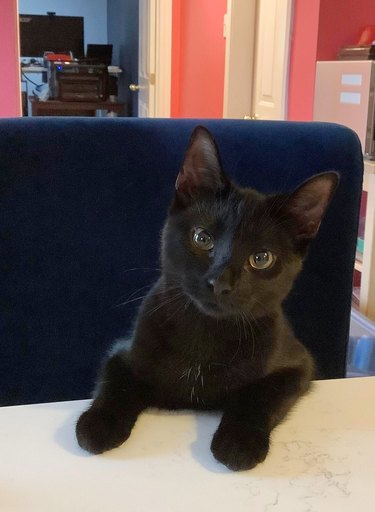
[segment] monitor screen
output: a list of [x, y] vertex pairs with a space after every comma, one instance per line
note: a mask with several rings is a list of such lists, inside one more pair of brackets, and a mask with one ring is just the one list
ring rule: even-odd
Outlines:
[[113, 44], [87, 44], [86, 58], [90, 60], [91, 59], [99, 63], [104, 64], [107, 66], [111, 66], [112, 58]]
[[57, 53], [68, 52], [72, 51], [74, 58], [82, 58], [84, 55], [84, 18], [80, 17], [49, 15], [39, 15], [19, 14], [20, 28], [20, 41], [21, 57], [42, 57], [45, 51], [51, 51]]

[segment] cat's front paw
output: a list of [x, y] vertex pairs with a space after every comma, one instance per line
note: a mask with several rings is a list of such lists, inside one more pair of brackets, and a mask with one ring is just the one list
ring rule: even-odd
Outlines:
[[76, 427], [76, 434], [77, 440], [80, 446], [87, 451], [94, 454], [99, 454], [119, 446], [129, 437], [133, 424], [129, 424], [120, 416], [99, 408], [91, 408], [83, 413], [78, 420]]
[[269, 434], [257, 431], [250, 431], [246, 428], [240, 425], [230, 424], [224, 425], [220, 425], [213, 438], [211, 445], [211, 450], [216, 459], [233, 471], [239, 471], [252, 469], [259, 463], [264, 461], [269, 451]]

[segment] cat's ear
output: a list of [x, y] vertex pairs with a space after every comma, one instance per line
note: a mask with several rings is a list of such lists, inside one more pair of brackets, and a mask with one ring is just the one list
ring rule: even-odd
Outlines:
[[175, 186], [176, 190], [176, 198], [181, 204], [186, 204], [196, 199], [210, 195], [214, 195], [227, 189], [230, 183], [223, 171], [217, 146], [213, 137], [207, 129], [201, 126], [194, 128], [189, 145], [184, 158], [183, 164], [177, 177]]
[[339, 181], [339, 175], [335, 172], [326, 172], [312, 177], [301, 185], [290, 195], [286, 205], [287, 214], [293, 218], [296, 226], [296, 236], [301, 239], [312, 239], [317, 233], [324, 215], [338, 185]]

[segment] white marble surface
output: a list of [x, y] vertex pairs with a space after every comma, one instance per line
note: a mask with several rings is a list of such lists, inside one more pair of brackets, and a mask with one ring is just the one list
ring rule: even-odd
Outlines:
[[285, 423], [274, 432], [271, 451], [265, 462], [253, 470], [241, 473], [232, 473], [213, 459], [209, 449], [210, 440], [220, 418], [216, 415], [183, 412], [175, 414], [151, 411], [141, 416], [129, 440], [120, 448], [100, 456], [89, 456], [77, 446], [74, 435], [74, 424], [79, 414], [88, 404], [84, 401], [1, 408], [0, 416], [0, 512], [7, 512], [86, 512], [142, 512], [219, 511], [240, 512], [375, 512], [375, 378], [369, 378], [317, 382], [313, 392], [302, 400]]

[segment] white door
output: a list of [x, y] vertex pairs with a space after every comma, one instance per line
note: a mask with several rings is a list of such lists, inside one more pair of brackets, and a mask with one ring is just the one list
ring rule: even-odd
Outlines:
[[154, 117], [154, 112], [155, 104], [154, 100], [155, 96], [155, 0], [139, 0], [139, 46], [138, 69], [138, 84], [129, 86], [133, 92], [138, 91], [138, 117]]
[[226, 38], [225, 55], [224, 96], [223, 115], [224, 118], [243, 118], [250, 115], [252, 111], [254, 64], [255, 35], [256, 21], [256, 0], [227, 0], [227, 11], [224, 22], [224, 37]]
[[224, 101], [224, 117], [233, 118], [274, 119], [286, 119], [287, 113], [287, 98], [289, 63], [291, 20], [292, 0], [228, 0], [228, 11], [226, 23], [226, 55]]
[[258, 5], [256, 48], [253, 101], [253, 116], [260, 119], [286, 119], [287, 113], [287, 99], [289, 68], [291, 9], [291, 0], [259, 0]]
[[169, 117], [170, 113], [171, 67], [172, 6], [172, 0], [139, 0], [139, 31], [138, 84], [131, 84], [130, 88], [138, 97], [138, 117]]

